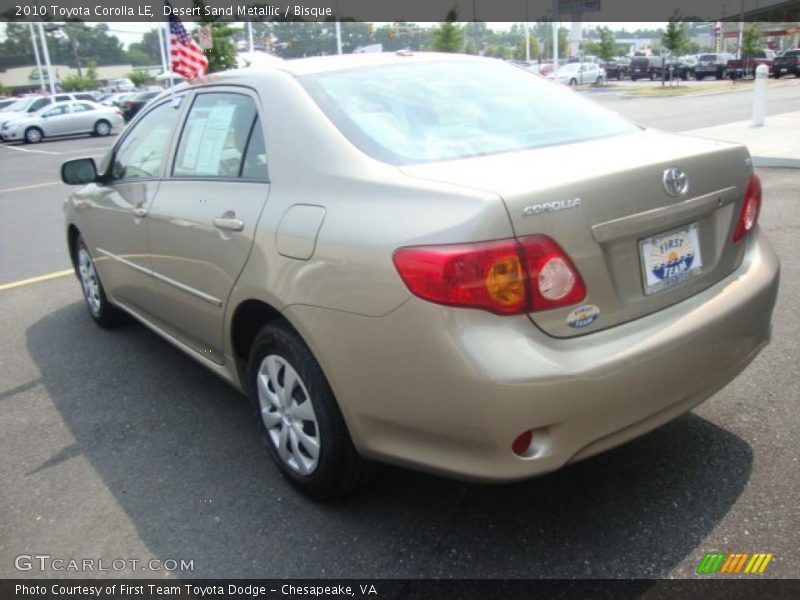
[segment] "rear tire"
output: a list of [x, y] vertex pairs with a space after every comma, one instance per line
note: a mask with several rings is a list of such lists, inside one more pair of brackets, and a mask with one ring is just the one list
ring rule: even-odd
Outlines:
[[364, 485], [373, 470], [373, 465], [360, 456], [354, 446], [335, 397], [320, 366], [307, 346], [296, 332], [285, 324], [268, 324], [258, 333], [251, 348], [247, 371], [251, 398], [259, 427], [269, 454], [283, 476], [302, 493], [317, 500], [332, 501], [350, 495]]
[[124, 312], [110, 304], [105, 293], [104, 289], [96, 270], [90, 253], [83, 239], [79, 235], [75, 244], [75, 270], [81, 285], [85, 302], [90, 315], [99, 326], [106, 328], [112, 328], [118, 326], [126, 321], [126, 316]]
[[95, 123], [93, 130], [93, 133], [95, 136], [102, 137], [109, 135], [111, 133], [112, 127], [108, 121], [104, 120], [100, 120]]
[[44, 136], [42, 130], [37, 127], [29, 127], [24, 134], [24, 141], [27, 143], [37, 143], [41, 142]]
[[702, 81], [704, 78], [704, 76], [700, 75], [695, 75], [696, 82], [697, 81]]

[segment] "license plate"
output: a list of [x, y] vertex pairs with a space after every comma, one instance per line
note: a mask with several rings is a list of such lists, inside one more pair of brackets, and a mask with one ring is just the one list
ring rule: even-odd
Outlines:
[[782, 73], [784, 73], [788, 70], [785, 68], [781, 68], [780, 71]]
[[687, 226], [647, 238], [640, 241], [640, 253], [644, 278], [644, 291], [647, 296], [670, 288], [683, 282], [697, 275], [702, 269], [702, 259], [700, 250], [698, 225], [694, 223]]

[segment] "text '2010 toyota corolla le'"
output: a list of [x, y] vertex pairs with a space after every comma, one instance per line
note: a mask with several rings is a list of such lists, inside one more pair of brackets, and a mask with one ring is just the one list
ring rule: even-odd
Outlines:
[[252, 397], [269, 454], [289, 481], [312, 496], [332, 498], [354, 490], [377, 460], [478, 481], [512, 481], [548, 472], [634, 438], [688, 411], [732, 380], [768, 341], [779, 276], [779, 261], [757, 225], [762, 190], [745, 147], [643, 129], [557, 85], [501, 61], [466, 57], [401, 53], [303, 59], [260, 70], [243, 70], [206, 77], [155, 100], [134, 120], [99, 166], [87, 158], [64, 163], [61, 174], [66, 183], [82, 185], [65, 204], [68, 246], [93, 320], [107, 327], [129, 313]]

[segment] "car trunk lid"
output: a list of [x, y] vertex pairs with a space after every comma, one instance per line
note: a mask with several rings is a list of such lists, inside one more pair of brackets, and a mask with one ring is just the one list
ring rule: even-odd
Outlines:
[[[579, 306], [532, 312], [529, 316], [542, 330], [555, 337], [570, 337], [624, 323], [665, 308], [708, 288], [734, 270], [742, 260], [744, 243], [732, 244], [732, 234], [752, 167], [747, 149], [742, 146], [649, 130], [632, 134], [573, 144], [443, 162], [402, 166], [408, 175], [491, 191], [503, 199], [516, 237], [547, 234], [567, 252], [585, 281], [589, 295]], [[688, 178], [688, 192], [679, 198], [668, 195], [664, 181], [665, 171], [675, 168], [682, 170]], [[678, 284], [671, 279], [680, 273]]]

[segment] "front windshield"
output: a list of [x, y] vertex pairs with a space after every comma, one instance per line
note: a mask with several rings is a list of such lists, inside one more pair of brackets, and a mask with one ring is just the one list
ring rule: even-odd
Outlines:
[[462, 158], [575, 142], [638, 131], [635, 125], [566, 89], [525, 70], [496, 61], [444, 61], [356, 69], [304, 76], [299, 79], [327, 116], [352, 143], [370, 156], [394, 164], [405, 164]]
[[23, 112], [34, 102], [35, 98], [24, 98], [26, 99], [21, 99], [10, 105], [2, 110], [9, 112]]

